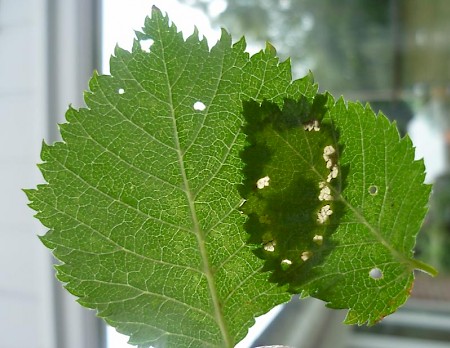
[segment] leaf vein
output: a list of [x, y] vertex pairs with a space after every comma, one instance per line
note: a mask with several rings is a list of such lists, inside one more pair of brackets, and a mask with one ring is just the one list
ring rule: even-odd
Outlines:
[[83, 129], [84, 133], [96, 144], [107, 152], [127, 165], [131, 168], [136, 170], [148, 177], [156, 180], [163, 184], [167, 185], [177, 190], [183, 190], [178, 186], [173, 184], [159, 177], [140, 168], [128, 161], [124, 158], [117, 154], [113, 151], [108, 148], [108, 146], [103, 144], [93, 137], [85, 128], [82, 124], [83, 123], [78, 122], [79, 126]]
[[[126, 248], [113, 240], [88, 224], [80, 220], [76, 217], [61, 210], [49, 204], [44, 201], [40, 201], [42, 204], [50, 207], [59, 213], [73, 220], [89, 229], [96, 234], [111, 244], [117, 247], [119, 249], [112, 252], [105, 253], [93, 252], [88, 252], [84, 250], [70, 247], [71, 250], [93, 255], [106, 255], [111, 254], [122, 251], [128, 253], [141, 259], [166, 266], [179, 268], [195, 272], [203, 275], [202, 271], [198, 269], [183, 265], [179, 265], [168, 262], [161, 260], [157, 260], [141, 254]], [[65, 245], [51, 241], [52, 245], [60, 246], [65, 248], [69, 248]]]
[[178, 226], [150, 215], [144, 212], [138, 208], [115, 197], [110, 194], [103, 191], [94, 185], [89, 182], [63, 163], [57, 158], [53, 157], [56, 163], [58, 163], [66, 170], [70, 173], [82, 183], [86, 185], [87, 187], [92, 189], [96, 192], [107, 198], [124, 206], [133, 210], [140, 215], [151, 220], [170, 227], [185, 231], [186, 232], [193, 233], [193, 231], [187, 228], [180, 226]]

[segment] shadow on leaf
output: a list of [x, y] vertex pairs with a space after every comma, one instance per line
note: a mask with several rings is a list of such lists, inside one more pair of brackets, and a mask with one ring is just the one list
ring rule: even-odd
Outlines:
[[[241, 196], [246, 200], [240, 210], [249, 217], [245, 224], [245, 229], [249, 236], [248, 243], [254, 247], [254, 254], [265, 261], [263, 272], [271, 272], [270, 281], [283, 285], [289, 284], [289, 290], [294, 293], [300, 292], [303, 285], [312, 281], [321, 274], [319, 269], [321, 264], [337, 245], [332, 237], [344, 212], [343, 205], [339, 199], [348, 172], [347, 168], [339, 168], [339, 155], [343, 149], [338, 142], [339, 137], [337, 131], [324, 118], [327, 111], [327, 95], [319, 95], [312, 100], [304, 97], [297, 101], [286, 99], [281, 110], [276, 104], [265, 101], [260, 105], [253, 101], [245, 102], [243, 106], [245, 121], [244, 132], [247, 137], [247, 145], [240, 155], [245, 164], [243, 184], [239, 188]], [[334, 166], [336, 173], [332, 174]]]

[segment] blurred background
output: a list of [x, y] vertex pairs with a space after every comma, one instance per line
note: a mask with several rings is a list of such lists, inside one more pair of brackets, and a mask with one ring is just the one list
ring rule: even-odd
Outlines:
[[185, 35], [190, 35], [195, 24], [212, 46], [219, 37], [221, 26], [230, 31], [235, 41], [245, 34], [249, 52], [256, 53], [269, 41], [276, 47], [281, 58], [291, 57], [294, 79], [312, 70], [321, 90], [329, 90], [335, 95], [370, 103], [374, 109], [397, 121], [402, 134], [409, 133], [417, 149], [417, 158], [424, 158], [427, 169], [427, 182], [435, 184], [429, 212], [418, 240], [417, 256], [437, 268], [441, 273], [434, 279], [419, 273], [410, 299], [397, 313], [388, 317], [375, 327], [349, 327], [342, 324], [345, 313], [326, 309], [318, 300], [294, 300], [263, 317], [239, 347], [255, 347], [259, 345], [282, 344], [300, 348], [363, 348], [416, 347], [439, 348], [450, 347], [450, 34], [450, 1], [446, 0], [163, 0], [0, 0], [0, 216], [0, 348], [91, 348], [126, 348], [125, 338], [106, 328], [93, 312], [83, 308], [54, 281], [53, 259], [36, 236], [46, 232], [26, 205], [27, 200], [21, 189], [34, 187], [43, 180], [37, 169], [42, 139], [50, 143], [58, 140], [57, 123], [62, 123], [68, 104], [83, 107], [83, 93], [94, 70], [108, 74], [108, 60], [115, 45], [130, 49], [135, 31], [139, 29], [154, 4], [167, 13]]

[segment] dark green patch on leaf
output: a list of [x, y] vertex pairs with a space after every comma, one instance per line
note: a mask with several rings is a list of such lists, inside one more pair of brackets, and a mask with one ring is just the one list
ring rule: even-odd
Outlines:
[[[248, 143], [241, 155], [246, 165], [244, 171], [246, 176], [240, 192], [246, 201], [242, 207], [242, 211], [249, 216], [245, 226], [249, 235], [249, 243], [255, 246], [254, 254], [265, 260], [264, 271], [272, 271], [270, 280], [282, 284], [289, 284], [290, 291], [294, 292], [302, 285], [315, 278], [317, 268], [334, 248], [337, 243], [331, 237], [338, 225], [343, 212], [343, 203], [337, 199], [345, 183], [344, 171], [339, 165], [339, 154], [342, 150], [338, 140], [338, 134], [329, 122], [324, 122], [323, 117], [328, 109], [327, 96], [318, 94], [313, 98], [302, 97], [299, 101], [285, 100], [282, 110], [278, 106], [264, 101], [261, 106], [253, 101], [244, 104], [244, 115], [247, 122], [244, 131], [247, 136]], [[334, 179], [330, 175], [334, 166], [339, 171]], [[329, 155], [324, 154], [324, 149], [334, 149]], [[266, 178], [266, 186], [259, 185], [259, 181]]]
[[[263, 270], [271, 272], [270, 280], [280, 284], [289, 284], [289, 291], [323, 299], [332, 308], [349, 308], [346, 323], [373, 324], [397, 309], [409, 296], [415, 268], [434, 274], [433, 268], [413, 259], [413, 249], [416, 235], [424, 218], [430, 187], [423, 184], [424, 169], [422, 161], [414, 161], [414, 150], [408, 137], [400, 139], [397, 129], [382, 115], [375, 116], [372, 110], [357, 103], [350, 103], [347, 107], [341, 99], [335, 104], [332, 98], [324, 102], [324, 96], [318, 95], [314, 98], [302, 98], [298, 101], [286, 100], [282, 110], [270, 103], [247, 103], [243, 110], [248, 123], [244, 130], [247, 136], [247, 146], [241, 155], [246, 165], [244, 170], [246, 178], [240, 192], [246, 201], [241, 210], [249, 216], [245, 226], [255, 254], [266, 262]], [[336, 173], [329, 177], [335, 165]], [[316, 127], [309, 127], [314, 119]], [[264, 185], [260, 184], [259, 179], [264, 179]]]

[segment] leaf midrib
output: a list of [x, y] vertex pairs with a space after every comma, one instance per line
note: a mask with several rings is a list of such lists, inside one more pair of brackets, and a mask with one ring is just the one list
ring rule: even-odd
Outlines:
[[[221, 309], [217, 288], [216, 287], [212, 270], [210, 266], [208, 253], [206, 249], [205, 239], [205, 235], [200, 226], [195, 207], [195, 201], [193, 193], [190, 188], [189, 181], [185, 168], [183, 155], [184, 151], [182, 150], [180, 140], [178, 134], [178, 130], [174, 107], [171, 83], [165, 57], [165, 49], [163, 45], [161, 45], [162, 56], [161, 60], [164, 67], [164, 73], [166, 77], [167, 89], [171, 117], [174, 135], [174, 142], [183, 183], [185, 193], [187, 199], [193, 225], [193, 230], [196, 236], [204, 273], [207, 281], [208, 287], [212, 302], [214, 311], [214, 316], [219, 327], [222, 336], [224, 347], [233, 347], [233, 345], [228, 331], [226, 325], [224, 316]], [[161, 28], [159, 28], [158, 33], [160, 36], [160, 42], [164, 42], [161, 36]]]

